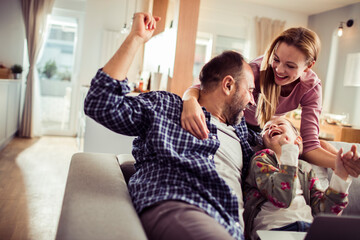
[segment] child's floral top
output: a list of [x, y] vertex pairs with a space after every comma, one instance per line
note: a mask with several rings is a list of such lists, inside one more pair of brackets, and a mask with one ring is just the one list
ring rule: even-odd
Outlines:
[[339, 192], [329, 188], [325, 192], [321, 191], [320, 180], [316, 177], [311, 165], [305, 161], [299, 160], [298, 167], [279, 164], [275, 153], [269, 149], [265, 149], [256, 153], [253, 157], [250, 164], [249, 172], [244, 185], [244, 209], [245, 232], [249, 234], [253, 227], [253, 222], [255, 218], [260, 211], [262, 205], [266, 202], [270, 202], [275, 206], [281, 208], [288, 208], [296, 195], [295, 179], [299, 178], [300, 183], [306, 203], [311, 207], [313, 216], [321, 212], [339, 214], [345, 208], [348, 202], [347, 194]]

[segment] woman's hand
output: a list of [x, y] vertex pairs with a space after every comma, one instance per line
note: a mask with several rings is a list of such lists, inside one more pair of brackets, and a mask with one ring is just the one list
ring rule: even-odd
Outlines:
[[349, 174], [350, 175], [354, 177], [358, 177], [360, 173], [360, 165], [359, 152], [358, 154], [356, 145], [353, 145], [350, 151], [346, 153], [342, 156], [342, 160], [346, 169]]
[[191, 134], [200, 139], [204, 139], [208, 138], [208, 135], [209, 131], [207, 127], [205, 116], [203, 111], [196, 98], [189, 98], [189, 99], [185, 101], [184, 99], [183, 104], [183, 108], [181, 116], [181, 124], [183, 128], [191, 133]]
[[[344, 163], [342, 159], [343, 155], [342, 156], [343, 150], [343, 148], [340, 148], [336, 155], [335, 166], [334, 173], [341, 178], [346, 181], [348, 177], [349, 174], [344, 165]], [[345, 156], [347, 154], [346, 152]]]

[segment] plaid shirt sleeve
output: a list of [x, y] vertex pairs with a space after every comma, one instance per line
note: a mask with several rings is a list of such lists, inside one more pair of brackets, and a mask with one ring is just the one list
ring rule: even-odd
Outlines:
[[130, 91], [130, 90], [127, 84], [127, 79], [121, 81], [115, 80], [110, 77], [100, 69], [92, 80], [90, 89], [84, 103], [84, 108], [85, 114], [104, 126], [117, 133], [132, 136], [139, 136], [147, 132], [148, 127], [150, 126], [149, 111], [153, 111], [153, 109], [161, 99], [157, 99], [160, 97], [155, 91], [150, 94], [144, 94], [140, 97], [126, 96]]

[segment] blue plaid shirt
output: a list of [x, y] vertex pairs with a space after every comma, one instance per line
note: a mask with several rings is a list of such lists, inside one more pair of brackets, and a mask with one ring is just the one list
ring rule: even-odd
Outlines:
[[[236, 196], [232, 194], [229, 187], [216, 171], [214, 160], [214, 156], [220, 144], [218, 139], [216, 126], [210, 123], [210, 114], [204, 109], [209, 131], [209, 138], [205, 140], [199, 140], [181, 127], [180, 119], [182, 110], [182, 99], [178, 96], [168, 92], [160, 91], [145, 93], [135, 97], [131, 96], [125, 96], [129, 91], [127, 84], [127, 79], [120, 81], [114, 80], [100, 69], [93, 79], [87, 96], [85, 100], [84, 110], [87, 115], [114, 132], [131, 136], [138, 136], [133, 143], [133, 155], [136, 160], [135, 166], [136, 172], [131, 178], [128, 185], [131, 197], [136, 210], [139, 213], [145, 208], [161, 201], [168, 200], [180, 200], [199, 207], [205, 211], [227, 229], [230, 234], [237, 239], [243, 239], [243, 229], [239, 226], [238, 203]], [[243, 175], [248, 166], [250, 158], [253, 152], [248, 142], [249, 133], [243, 118], [241, 123], [234, 127], [240, 140], [243, 154]]]

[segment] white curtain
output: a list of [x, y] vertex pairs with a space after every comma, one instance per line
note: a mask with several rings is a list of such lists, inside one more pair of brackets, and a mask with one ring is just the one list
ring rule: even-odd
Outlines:
[[29, 68], [26, 84], [25, 100], [24, 105], [19, 133], [20, 137], [34, 137], [34, 90], [38, 80], [36, 72], [36, 62], [44, 37], [46, 26], [47, 15], [50, 14], [55, 0], [21, 0], [23, 16], [26, 34], [27, 46], [28, 46]]
[[255, 21], [256, 37], [257, 56], [263, 55], [265, 52], [267, 48], [271, 43], [273, 39], [277, 37], [284, 29], [285, 23], [285, 21], [275, 20], [273, 20], [269, 18], [261, 17], [262, 18], [256, 17]]

